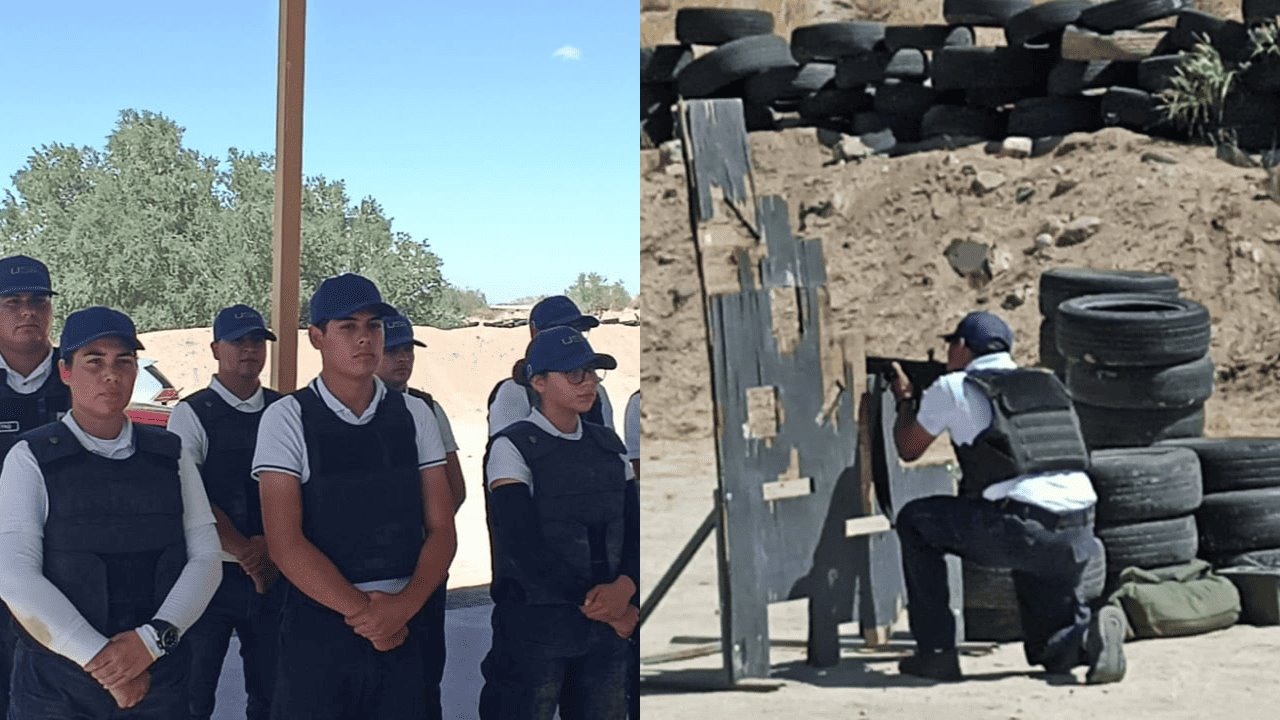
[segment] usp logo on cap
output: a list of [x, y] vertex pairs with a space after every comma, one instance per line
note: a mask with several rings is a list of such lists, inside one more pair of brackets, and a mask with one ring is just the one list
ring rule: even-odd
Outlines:
[[214, 341], [234, 341], [256, 332], [260, 334], [265, 338], [273, 341], [277, 340], [276, 335], [267, 329], [263, 316], [250, 306], [243, 304], [237, 304], [221, 310], [215, 318], [213, 330]]
[[426, 344], [413, 338], [413, 326], [406, 316], [398, 314], [393, 314], [383, 317], [384, 339], [384, 349], [389, 349], [412, 343], [416, 346], [425, 348]]
[[24, 255], [16, 255], [0, 259], [0, 295], [11, 295], [23, 293], [33, 293], [49, 295], [55, 295], [51, 288], [50, 277], [47, 267], [40, 261]]
[[527, 379], [546, 372], [567, 372], [581, 368], [590, 369], [613, 369], [617, 367], [616, 359], [606, 354], [595, 353], [583, 334], [572, 327], [562, 326], [539, 332], [530, 343], [525, 360], [525, 370]]

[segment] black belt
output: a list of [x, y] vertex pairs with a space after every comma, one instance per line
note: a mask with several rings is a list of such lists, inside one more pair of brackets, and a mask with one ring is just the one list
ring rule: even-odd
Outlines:
[[995, 502], [996, 506], [1003, 512], [1038, 522], [1048, 530], [1087, 526], [1094, 522], [1094, 510], [1092, 506], [1086, 509], [1059, 514], [1031, 504], [1007, 498]]

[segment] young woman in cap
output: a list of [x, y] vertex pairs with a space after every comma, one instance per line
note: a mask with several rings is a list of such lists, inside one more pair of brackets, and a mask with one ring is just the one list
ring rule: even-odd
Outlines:
[[265, 533], [271, 558], [290, 582], [281, 621], [278, 671], [272, 709], [272, 718], [418, 720], [426, 717], [426, 686], [419, 642], [428, 632], [422, 607], [444, 580], [455, 550], [453, 504], [444, 470], [445, 454], [434, 416], [422, 400], [389, 390], [376, 376], [383, 350], [383, 317], [394, 312], [369, 279], [345, 273], [323, 281], [311, 299], [309, 338], [322, 357], [322, 374], [311, 383], [268, 407], [262, 419], [253, 467], [260, 486]]
[[284, 586], [276, 582], [279, 572], [269, 558], [263, 528], [258, 489], [250, 470], [263, 410], [282, 396], [262, 386], [259, 379], [266, 361], [266, 342], [277, 340], [258, 311], [242, 303], [221, 310], [214, 320], [211, 348], [218, 369], [207, 387], [185, 398], [171, 413], [167, 428], [182, 439], [183, 451], [199, 469], [217, 521], [223, 564], [223, 579], [206, 612], [186, 634], [192, 657], [190, 716], [193, 720], [208, 720], [213, 714], [218, 682], [233, 630], [239, 641], [247, 700], [247, 720], [267, 720], [276, 672], [279, 619]]
[[71, 391], [72, 409], [63, 419], [28, 432], [7, 456], [0, 479], [0, 589], [22, 630], [17, 646], [9, 719], [14, 720], [57, 718], [139, 718], [167, 720], [187, 714], [190, 655], [180, 636], [203, 612], [220, 581], [221, 569], [217, 531], [197, 469], [181, 452], [180, 438], [162, 429], [132, 424], [125, 413], [137, 373], [136, 351], [141, 348], [131, 319], [113, 309], [93, 307], [70, 314], [62, 330], [60, 372]]
[[539, 395], [540, 407], [492, 438], [487, 459], [489, 521], [494, 557], [493, 647], [481, 667], [486, 683], [482, 692], [480, 714], [483, 719], [550, 719], [558, 708], [562, 717], [620, 720], [627, 714], [625, 692], [629, 653], [627, 639], [634, 630], [639, 612], [634, 604], [639, 562], [639, 508], [636, 484], [627, 480], [625, 448], [613, 431], [580, 417], [594, 403], [599, 370], [617, 367], [613, 357], [595, 353], [580, 332], [568, 326], [541, 331], [530, 344], [524, 367], [529, 384]]

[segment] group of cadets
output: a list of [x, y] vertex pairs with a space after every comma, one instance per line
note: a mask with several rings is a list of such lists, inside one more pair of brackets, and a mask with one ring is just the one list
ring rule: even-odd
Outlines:
[[[352, 273], [325, 279], [310, 300], [308, 337], [323, 363], [318, 378], [286, 396], [260, 385], [267, 343], [276, 339], [257, 310], [236, 304], [216, 315], [211, 350], [218, 369], [208, 386], [176, 405], [166, 430], [130, 422], [127, 413], [142, 347], [131, 319], [117, 310], [93, 306], [67, 315], [57, 348], [50, 341], [53, 290], [46, 266], [27, 256], [0, 258], [0, 594], [13, 618], [0, 621], [0, 698], [10, 718], [210, 718], [231, 633], [239, 637], [250, 719], [440, 718], [447, 572], [456, 549], [454, 516], [467, 494], [449, 419], [430, 394], [408, 387], [417, 342], [410, 321], [385, 302], [372, 282]], [[599, 373], [617, 366], [614, 357], [594, 352], [583, 333], [599, 323], [561, 295], [535, 305], [527, 354], [490, 398], [484, 489], [493, 561], [493, 645], [484, 661], [481, 718], [638, 718], [636, 637], [639, 558], [638, 445], [626, 446], [612, 430], [612, 410]], [[639, 393], [627, 405], [627, 436], [638, 438]]]

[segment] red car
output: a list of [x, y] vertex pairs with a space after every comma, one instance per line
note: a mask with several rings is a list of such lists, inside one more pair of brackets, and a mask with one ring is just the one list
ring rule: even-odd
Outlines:
[[139, 369], [130, 404], [125, 413], [136, 423], [165, 427], [171, 412], [171, 405], [180, 399], [179, 390], [158, 370], [153, 359], [139, 358]]

